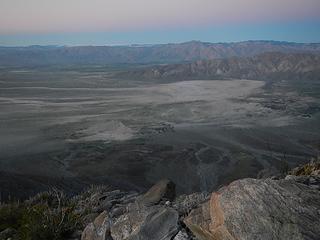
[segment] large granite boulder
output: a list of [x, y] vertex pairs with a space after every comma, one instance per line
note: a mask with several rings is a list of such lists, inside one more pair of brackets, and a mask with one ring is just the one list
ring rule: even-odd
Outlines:
[[132, 240], [151, 240], [149, 239], [158, 240], [171, 240], [177, 233], [179, 229], [178, 222], [179, 218], [178, 213], [174, 210], [170, 208], [161, 207], [163, 208], [154, 209], [150, 210], [150, 211], [141, 225], [134, 234], [127, 239]]
[[202, 204], [191, 212], [183, 221], [199, 240], [217, 240], [221, 239], [226, 240], [255, 240], [288, 239], [292, 240], [313, 239], [319, 239], [320, 233], [320, 192], [310, 186], [291, 180], [275, 180], [267, 179], [263, 180], [249, 179], [245, 179], [236, 181], [212, 194], [210, 200]]
[[137, 202], [133, 204], [128, 205], [127, 212], [123, 214], [114, 220], [111, 229], [111, 235], [114, 240], [145, 240], [149, 239], [158, 240], [169, 240], [176, 235], [179, 230], [179, 215], [177, 211], [170, 207], [165, 205], [161, 205], [147, 206], [142, 205]]

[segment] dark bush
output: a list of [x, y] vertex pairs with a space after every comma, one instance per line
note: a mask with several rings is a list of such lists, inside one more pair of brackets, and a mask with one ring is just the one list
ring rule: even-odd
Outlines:
[[75, 205], [70, 201], [59, 191], [52, 191], [43, 193], [37, 195], [31, 199], [23, 203], [16, 203], [18, 202], [2, 205], [0, 207], [0, 231], [10, 228], [16, 230], [12, 239], [31, 240], [53, 240], [64, 239], [76, 230], [80, 223], [81, 216], [75, 213]]

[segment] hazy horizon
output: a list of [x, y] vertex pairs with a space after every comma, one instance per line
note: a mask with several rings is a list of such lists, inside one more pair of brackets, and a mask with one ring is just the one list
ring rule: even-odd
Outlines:
[[320, 44], [320, 40], [318, 41], [312, 41], [308, 42], [298, 41], [277, 40], [271, 39], [251, 39], [235, 41], [205, 41], [194, 39], [189, 39], [191, 40], [180, 41], [158, 42], [153, 43], [149, 42], [141, 43], [137, 42], [129, 43], [122, 43], [100, 44], [53, 44], [55, 43], [49, 44], [41, 43], [14, 45], [16, 44], [5, 45], [7, 44], [0, 44], [0, 47], [33, 47], [37, 46], [42, 47], [117, 47], [126, 46], [130, 47], [139, 46], [152, 46], [156, 45], [177, 44], [181, 44], [193, 42], [205, 43], [214, 44], [228, 44], [246, 42], [268, 42], [296, 44]]
[[131, 1], [99, 0], [87, 1], [83, 0], [55, 1], [49, 1], [31, 0], [26, 3], [18, 0], [2, 0], [0, 11], [0, 46], [55, 45], [119, 45], [176, 43], [189, 41], [193, 39], [205, 42], [236, 42], [250, 40], [268, 40], [309, 43], [314, 42], [320, 42], [320, 2], [316, 0], [283, 0], [279, 2], [275, 0], [263, 1], [244, 0], [238, 1], [227, 0], [223, 2], [215, 0], [191, 0], [186, 3], [181, 0], [150, 1], [142, 0]]

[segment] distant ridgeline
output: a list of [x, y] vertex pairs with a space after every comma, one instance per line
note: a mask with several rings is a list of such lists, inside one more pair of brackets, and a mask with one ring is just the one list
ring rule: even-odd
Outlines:
[[74, 64], [97, 64], [101, 65], [127, 63], [131, 64], [148, 63], [171, 63], [192, 62], [200, 60], [208, 60], [235, 57], [248, 57], [267, 52], [297, 53], [307, 53], [320, 54], [320, 43], [308, 43], [310, 44], [269, 41], [251, 41], [232, 43], [208, 43], [192, 41], [187, 43], [173, 44], [149, 45], [113, 46], [76, 46], [72, 47], [62, 46], [40, 46], [18, 47], [0, 47], [0, 64], [2, 67], [11, 66], [23, 67]]
[[204, 60], [200, 60], [190, 63], [174, 64], [160, 65], [121, 73], [117, 74], [121, 77], [144, 79], [172, 79], [176, 80], [197, 79], [230, 79], [234, 78], [243, 79], [268, 80], [279, 79], [288, 80], [301, 79], [318, 80], [320, 77], [320, 55], [308, 53], [291, 53], [269, 52], [250, 57], [233, 57], [222, 59]]

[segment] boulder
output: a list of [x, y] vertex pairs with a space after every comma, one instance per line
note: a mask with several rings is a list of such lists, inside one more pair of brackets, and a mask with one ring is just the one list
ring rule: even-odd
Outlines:
[[139, 229], [148, 214], [148, 209], [144, 208], [140, 208], [140, 206], [136, 203], [132, 204], [129, 204], [128, 207], [127, 212], [119, 216], [113, 220], [113, 223], [111, 227], [111, 235], [114, 240], [119, 240], [128, 239], [133, 233]]
[[149, 206], [157, 204], [162, 201], [173, 201], [175, 197], [175, 184], [171, 181], [167, 179], [163, 179], [150, 188], [145, 194], [138, 198], [138, 202], [144, 205]]
[[127, 239], [132, 240], [151, 240], [149, 239], [158, 240], [169, 240], [173, 238], [177, 234], [178, 230], [178, 223], [179, 217], [177, 212], [173, 209], [167, 208], [162, 207], [157, 209], [151, 210], [142, 224], [139, 228], [138, 231]]
[[307, 185], [291, 180], [275, 180], [267, 179], [263, 180], [249, 179], [245, 179], [236, 181], [212, 194], [210, 200], [202, 204], [191, 212], [183, 221], [199, 240], [217, 240], [221, 239], [228, 240], [255, 240], [288, 239], [292, 240], [313, 239], [319, 239], [320, 233], [320, 195], [319, 191]]
[[178, 225], [179, 216], [177, 212], [173, 209], [162, 206], [140, 207], [136, 207], [131, 206], [129, 212], [120, 216], [114, 223], [111, 227], [111, 235], [114, 240], [122, 240], [126, 239], [135, 240], [142, 240], [147, 239], [160, 240], [171, 239], [178, 231], [179, 226]]
[[87, 225], [82, 234], [81, 239], [82, 240], [105, 240], [110, 239], [110, 224], [108, 215], [106, 211], [103, 211], [99, 216], [95, 218], [95, 220]]
[[138, 197], [134, 203], [129, 203], [125, 209], [120, 209], [118, 214], [114, 214], [113, 223], [111, 227], [111, 235], [114, 240], [133, 240], [137, 239], [141, 240], [148, 239], [160, 240], [171, 239], [176, 235], [179, 229], [178, 220], [179, 222], [179, 216], [178, 212], [169, 206], [168, 201], [172, 201], [175, 197], [175, 184], [169, 180], [161, 180], [147, 191], [146, 193]]

